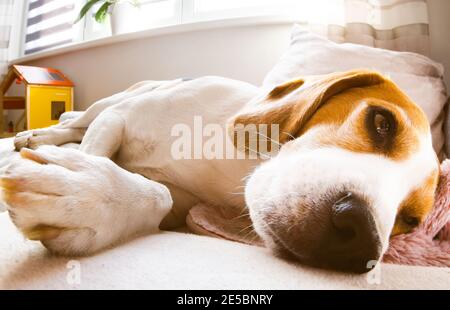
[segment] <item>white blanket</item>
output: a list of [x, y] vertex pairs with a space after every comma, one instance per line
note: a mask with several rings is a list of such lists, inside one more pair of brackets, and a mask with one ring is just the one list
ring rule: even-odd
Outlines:
[[95, 256], [75, 259], [51, 256], [38, 242], [26, 241], [15, 228], [6, 213], [1, 213], [0, 221], [0, 289], [450, 289], [450, 269], [399, 266], [383, 264], [379, 273], [366, 275], [352, 275], [310, 268], [287, 262], [275, 257], [265, 249], [213, 238], [198, 236], [184, 233], [168, 232], [140, 238], [110, 250], [100, 253]]

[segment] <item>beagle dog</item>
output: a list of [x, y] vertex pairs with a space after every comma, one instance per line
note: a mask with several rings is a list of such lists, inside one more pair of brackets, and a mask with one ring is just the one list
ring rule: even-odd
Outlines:
[[[157, 232], [160, 227], [174, 227], [183, 221], [190, 207], [200, 202], [248, 212], [256, 232], [275, 253], [288, 256], [310, 265], [359, 273], [368, 272], [388, 248], [389, 236], [408, 232], [424, 220], [432, 207], [439, 174], [439, 162], [433, 149], [428, 121], [423, 111], [402, 92], [391, 80], [376, 72], [363, 69], [320, 76], [313, 76], [292, 80], [265, 92], [245, 82], [216, 77], [204, 77], [187, 81], [141, 82], [123, 92], [97, 102], [81, 115], [52, 127], [20, 133], [15, 137], [15, 145], [21, 156], [11, 161], [1, 178], [4, 199], [13, 222], [29, 239], [41, 241], [50, 251], [65, 255], [87, 255], [111, 246], [138, 234]], [[278, 142], [281, 146], [278, 154], [268, 157], [224, 159], [220, 158], [174, 159], [170, 148], [177, 139], [171, 130], [177, 123], [192, 126], [193, 118], [201, 116], [204, 123], [217, 124], [227, 128], [226, 143], [241, 152], [233, 137], [248, 125], [277, 124], [279, 129]], [[70, 142], [80, 142], [79, 149], [56, 147]], [[271, 133], [257, 136], [273, 140]]]

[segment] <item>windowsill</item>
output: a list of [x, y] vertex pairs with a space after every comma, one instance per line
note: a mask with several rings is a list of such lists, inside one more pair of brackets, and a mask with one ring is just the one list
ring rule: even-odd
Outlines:
[[242, 17], [208, 21], [204, 21], [153, 28], [145, 30], [106, 37], [98, 39], [74, 43], [17, 58], [9, 62], [10, 65], [23, 63], [39, 59], [62, 54], [96, 47], [145, 38], [201, 30], [232, 27], [243, 26], [261, 25], [282, 24], [287, 24], [297, 22], [292, 18], [284, 16], [257, 16], [255, 17]]

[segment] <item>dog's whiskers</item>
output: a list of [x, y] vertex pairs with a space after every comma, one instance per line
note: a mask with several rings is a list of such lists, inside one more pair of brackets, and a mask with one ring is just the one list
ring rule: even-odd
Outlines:
[[[247, 175], [241, 179], [241, 181], [245, 181], [244, 182], [252, 176], [252, 173], [251, 173]], [[244, 186], [246, 185], [242, 186], [242, 187], [246, 187]]]
[[237, 216], [232, 219], [232, 220], [236, 220], [250, 215], [249, 214], [248, 212]]
[[249, 236], [251, 236], [252, 233], [255, 234], [257, 233], [252, 229], [243, 236], [241, 237], [245, 240], [249, 242], [253, 242], [251, 241], [255, 239], [255, 235], [253, 235], [250, 239]]
[[281, 133], [288, 135], [290, 138], [295, 139], [295, 137], [291, 134], [287, 132], [282, 131], [284, 132]]
[[230, 194], [235, 195], [245, 195], [245, 192], [230, 192]]
[[252, 149], [248, 147], [245, 148], [250, 151], [255, 153], [255, 154], [260, 156], [264, 159], [269, 159], [273, 158], [271, 156], [260, 152], [256, 150]]
[[276, 144], [277, 146], [281, 147], [282, 145], [277, 141], [268, 136], [263, 134], [259, 132], [257, 133], [259, 136], [263, 136], [262, 137], [267, 139], [271, 142]]
[[260, 239], [259, 235], [255, 232], [254, 236], [249, 239], [248, 242], [252, 244], [258, 239]]
[[251, 224], [245, 227], [238, 232], [238, 234], [240, 234], [244, 232], [246, 230], [251, 229], [253, 232], [253, 223], [251, 223]]

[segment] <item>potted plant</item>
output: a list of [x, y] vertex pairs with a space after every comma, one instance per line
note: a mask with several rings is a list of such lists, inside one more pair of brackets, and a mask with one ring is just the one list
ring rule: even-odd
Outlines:
[[99, 23], [104, 23], [108, 14], [111, 16], [111, 25], [112, 35], [120, 33], [125, 32], [120, 26], [120, 18], [115, 18], [117, 14], [113, 14], [113, 11], [118, 8], [129, 10], [132, 8], [137, 9], [140, 4], [140, 0], [88, 0], [84, 6], [81, 9], [75, 23], [78, 22], [85, 17], [86, 14], [92, 9], [94, 5], [101, 3], [102, 4], [95, 13], [94, 16], [95, 20]]

